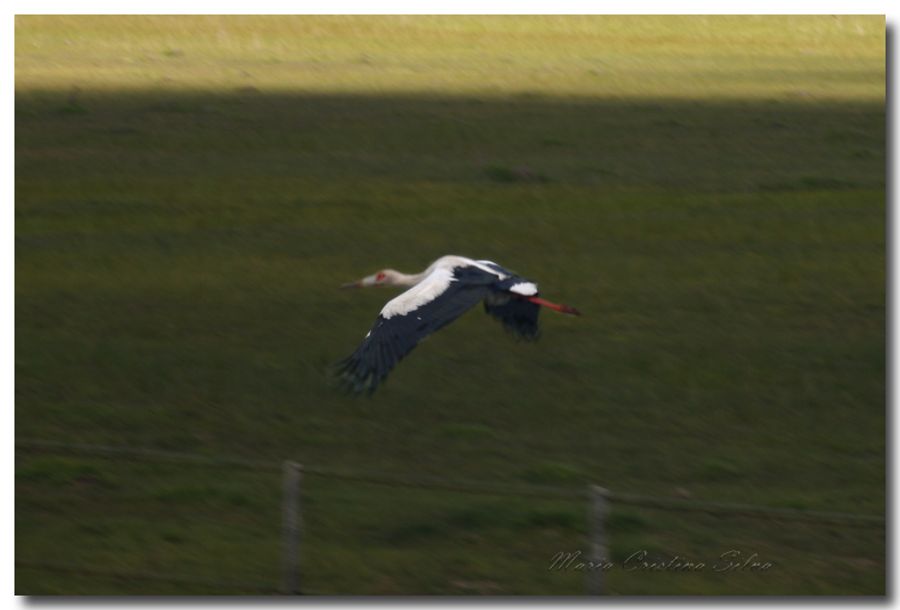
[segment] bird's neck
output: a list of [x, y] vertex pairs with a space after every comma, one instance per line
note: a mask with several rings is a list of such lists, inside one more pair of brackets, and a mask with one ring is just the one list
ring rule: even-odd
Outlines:
[[395, 271], [392, 275], [392, 284], [400, 286], [413, 286], [419, 283], [423, 279], [426, 274], [425, 272], [410, 275]]

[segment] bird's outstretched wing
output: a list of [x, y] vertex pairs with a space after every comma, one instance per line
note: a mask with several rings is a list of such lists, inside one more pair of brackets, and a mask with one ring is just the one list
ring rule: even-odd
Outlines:
[[426, 337], [450, 323], [484, 298], [491, 290], [491, 285], [497, 281], [497, 276], [472, 267], [439, 267], [419, 283], [386, 304], [364, 340], [354, 353], [338, 364], [337, 372], [342, 385], [349, 390], [358, 393], [366, 392], [372, 393], [398, 362]]

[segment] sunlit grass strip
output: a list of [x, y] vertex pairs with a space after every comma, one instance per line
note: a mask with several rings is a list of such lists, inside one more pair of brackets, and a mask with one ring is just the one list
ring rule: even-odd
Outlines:
[[884, 18], [876, 16], [736, 17], [601, 17], [255, 17], [251, 16], [175, 17], [20, 16], [16, 23], [16, 91], [81, 89], [98, 90], [244, 91], [249, 92], [420, 93], [491, 96], [534, 94], [551, 91], [559, 96], [697, 99], [880, 100], [884, 98]]

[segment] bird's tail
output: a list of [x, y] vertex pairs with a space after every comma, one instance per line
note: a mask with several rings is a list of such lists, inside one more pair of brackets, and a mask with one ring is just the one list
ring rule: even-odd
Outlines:
[[526, 300], [533, 303], [553, 310], [561, 313], [580, 316], [581, 312], [575, 308], [564, 304], [557, 304], [535, 296], [529, 297]]

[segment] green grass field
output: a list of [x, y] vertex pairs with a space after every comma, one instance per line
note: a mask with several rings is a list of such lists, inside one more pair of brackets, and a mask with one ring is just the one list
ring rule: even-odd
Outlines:
[[[885, 513], [885, 23], [879, 17], [715, 18], [18, 17], [16, 25], [16, 436], [242, 457], [391, 475], [582, 489], [592, 482], [616, 491], [855, 513]], [[279, 475], [25, 452], [16, 461], [17, 593], [253, 593], [251, 585], [278, 586]], [[557, 551], [585, 549], [585, 503], [406, 489], [307, 477], [303, 579], [309, 591], [338, 594], [582, 594], [584, 574], [547, 570]], [[766, 573], [611, 571], [607, 586], [613, 594], [885, 594], [885, 532], [617, 507], [610, 516], [610, 551], [617, 562], [636, 550], [707, 561], [732, 548], [775, 562]], [[543, 315], [543, 337], [537, 345], [517, 343], [477, 309], [420, 345], [372, 399], [354, 399], [335, 390], [328, 367], [354, 350], [390, 293], [339, 291], [338, 286], [387, 266], [414, 273], [448, 253], [491, 259], [540, 282], [545, 297], [579, 307], [583, 318]], [[230, 590], [71, 573], [28, 565], [48, 561], [87, 568], [189, 575], [233, 583]]]

